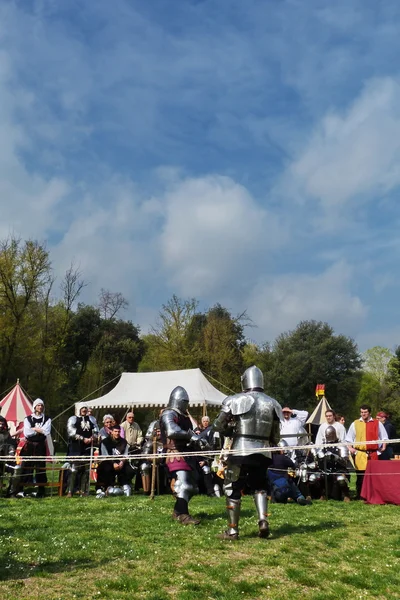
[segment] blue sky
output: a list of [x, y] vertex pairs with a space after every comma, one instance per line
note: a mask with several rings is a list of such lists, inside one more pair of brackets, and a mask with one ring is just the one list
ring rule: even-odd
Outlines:
[[400, 185], [400, 6], [397, 0], [324, 1], [280, 0], [151, 0], [86, 1], [78, 0], [2, 1], [0, 7], [0, 237], [13, 233], [47, 242], [59, 278], [73, 259], [89, 283], [82, 299], [94, 303], [101, 287], [123, 292], [131, 304], [126, 315], [145, 330], [154, 322], [160, 307], [172, 294], [199, 299], [201, 309], [219, 302], [235, 313], [246, 309], [257, 327], [248, 331], [249, 337], [261, 343], [293, 327], [302, 319], [325, 319], [339, 332], [354, 337], [362, 350], [375, 345], [392, 347], [400, 343], [398, 266], [400, 253], [398, 189]]

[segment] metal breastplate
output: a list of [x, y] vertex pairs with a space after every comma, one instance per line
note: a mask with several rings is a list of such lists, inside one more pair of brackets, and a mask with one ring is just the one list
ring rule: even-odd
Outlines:
[[[250, 454], [252, 450], [267, 448], [270, 446], [270, 439], [274, 417], [276, 416], [274, 400], [262, 392], [249, 392], [245, 394], [237, 394], [237, 400], [232, 396], [232, 410], [236, 423], [234, 439], [232, 447], [236, 454]], [[245, 396], [246, 398], [243, 403], [246, 409], [245, 402], [252, 406], [245, 412], [235, 415], [235, 412], [240, 411], [240, 404]], [[263, 453], [266, 457], [271, 457], [270, 453]]]
[[189, 431], [191, 427], [191, 423], [190, 418], [177, 412], [178, 411], [166, 408], [163, 414], [160, 421], [161, 437], [163, 445], [166, 450], [171, 450], [184, 451], [187, 446], [187, 439], [177, 439], [172, 435], [168, 438], [166, 423], [167, 418], [172, 416], [173, 420], [176, 424], [177, 428], [185, 432]]

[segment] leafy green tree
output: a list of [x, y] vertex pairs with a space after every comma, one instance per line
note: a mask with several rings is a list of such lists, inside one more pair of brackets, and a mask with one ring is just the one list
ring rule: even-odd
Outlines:
[[253, 365], [255, 365], [260, 368], [264, 375], [264, 380], [265, 390], [268, 391], [270, 387], [270, 373], [273, 363], [273, 354], [269, 343], [265, 343], [260, 346], [251, 342], [247, 342], [242, 350], [243, 361], [245, 369]]
[[174, 295], [167, 303], [163, 305], [156, 324], [152, 329], [150, 335], [144, 337], [145, 353], [139, 368], [140, 371], [169, 370], [191, 368], [198, 366], [198, 349], [196, 345], [196, 339], [189, 335], [191, 323], [195, 316], [198, 303], [194, 298], [183, 300]]
[[387, 348], [379, 346], [376, 346], [365, 351], [362, 356], [363, 364], [363, 370], [373, 376], [379, 383], [383, 384], [387, 378], [389, 373], [389, 366], [391, 361], [394, 357], [393, 353]]
[[199, 340], [201, 359], [200, 365], [204, 372], [211, 376], [231, 390], [236, 391], [240, 390], [240, 377], [244, 369], [244, 364], [242, 350], [245, 344], [244, 337], [244, 321], [248, 320], [245, 313], [234, 318], [227, 309], [217, 304], [206, 313]]
[[49, 254], [45, 247], [36, 241], [30, 240], [24, 242], [14, 237], [0, 242], [0, 361], [1, 368], [0, 385], [2, 389], [10, 379], [15, 379], [16, 372], [20, 367], [17, 360], [17, 356], [24, 352], [22, 346], [26, 341], [27, 337], [25, 327], [32, 331], [36, 325], [30, 320], [30, 308], [40, 301], [41, 296], [46, 295], [52, 284], [51, 267]]
[[302, 321], [294, 331], [281, 334], [274, 343], [272, 349], [272, 365], [268, 376], [269, 380], [269, 390], [281, 403], [310, 410], [315, 407], [315, 387], [317, 383], [326, 383], [326, 396], [333, 407], [340, 412], [354, 411], [354, 403], [359, 387], [361, 360], [355, 342], [351, 339], [342, 335], [334, 335], [333, 329], [326, 323], [313, 321]]

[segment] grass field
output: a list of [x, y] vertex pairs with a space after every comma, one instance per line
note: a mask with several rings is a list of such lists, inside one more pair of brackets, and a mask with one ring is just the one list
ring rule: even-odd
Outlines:
[[28, 599], [126, 599], [145, 598], [149, 600], [192, 600], [287, 599], [328, 600], [369, 598], [398, 600], [400, 596], [400, 508], [395, 506], [369, 506], [357, 501], [349, 504], [316, 501], [312, 507], [270, 505], [272, 538], [263, 541], [256, 536], [257, 526], [251, 497], [244, 498], [241, 525], [241, 539], [237, 542], [222, 542], [215, 537], [225, 528], [224, 499], [196, 497], [191, 501], [191, 512], [203, 518], [199, 527], [184, 527], [171, 520], [172, 497], [161, 496], [152, 501], [142, 495], [129, 498], [59, 498], [12, 500], [0, 499], [0, 599], [5, 600]]

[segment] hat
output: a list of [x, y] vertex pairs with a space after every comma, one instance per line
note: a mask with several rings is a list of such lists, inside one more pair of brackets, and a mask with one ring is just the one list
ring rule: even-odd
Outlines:
[[284, 407], [283, 409], [282, 407], [282, 412], [287, 412], [292, 413], [293, 411], [288, 407]]
[[376, 416], [379, 417], [384, 418], [388, 418], [388, 414], [382, 411], [378, 412]]
[[35, 409], [37, 405], [41, 404], [42, 405], [44, 406], [44, 403], [42, 399], [38, 398], [33, 402], [33, 409]]

